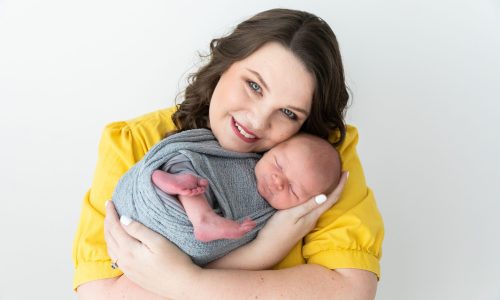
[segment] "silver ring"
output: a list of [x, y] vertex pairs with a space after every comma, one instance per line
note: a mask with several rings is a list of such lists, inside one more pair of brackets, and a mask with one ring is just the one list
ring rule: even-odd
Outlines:
[[111, 267], [113, 269], [118, 269], [119, 267], [117, 263], [117, 259], [115, 262], [112, 262]]

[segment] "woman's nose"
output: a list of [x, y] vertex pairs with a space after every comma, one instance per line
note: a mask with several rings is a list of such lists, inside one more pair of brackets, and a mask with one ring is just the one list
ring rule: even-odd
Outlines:
[[275, 173], [274, 173], [270, 176], [272, 176], [272, 180], [274, 188], [279, 191], [283, 190], [286, 184], [286, 181], [281, 174]]
[[261, 130], [265, 130], [269, 128], [271, 123], [271, 115], [272, 111], [268, 108], [262, 105], [255, 105], [255, 107], [249, 111], [247, 117], [250, 123], [251, 123], [252, 129], [257, 131]]

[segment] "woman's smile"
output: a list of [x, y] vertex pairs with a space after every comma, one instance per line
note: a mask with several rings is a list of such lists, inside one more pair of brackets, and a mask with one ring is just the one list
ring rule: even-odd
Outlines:
[[248, 57], [232, 64], [221, 76], [212, 95], [209, 110], [210, 127], [216, 138], [223, 148], [238, 152], [262, 152], [289, 138], [298, 131], [307, 118], [310, 112], [315, 84], [313, 77], [298, 58], [288, 49], [277, 43], [272, 42], [265, 45]]
[[233, 130], [233, 131], [239, 138], [248, 143], [253, 143], [259, 140], [259, 139], [253, 132], [249, 130], [245, 127], [237, 122], [234, 118], [231, 118], [231, 126]]

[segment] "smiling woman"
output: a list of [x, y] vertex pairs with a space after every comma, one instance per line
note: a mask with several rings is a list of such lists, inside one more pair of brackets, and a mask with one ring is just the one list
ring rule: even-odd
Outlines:
[[[302, 112], [302, 116], [298, 116], [301, 131], [328, 138], [333, 130], [338, 130], [339, 135], [333, 138], [334, 145], [338, 145], [345, 139], [346, 129], [343, 118], [349, 97], [344, 79], [343, 65], [335, 35], [326, 22], [307, 12], [282, 9], [275, 9], [259, 13], [246, 21], [239, 24], [233, 32], [227, 36], [212, 40], [210, 46], [211, 50], [209, 63], [190, 77], [190, 83], [185, 91], [184, 100], [173, 118], [177, 128], [207, 128], [210, 122], [207, 117], [211, 101], [225, 73], [232, 69], [245, 79], [251, 90], [275, 105], [277, 100], [286, 105], [280, 108], [285, 115], [293, 119], [297, 112]], [[261, 151], [269, 148], [268, 140], [255, 147]], [[268, 126], [273, 124], [256, 124], [256, 126]], [[245, 125], [252, 126], [251, 124], [239, 124], [242, 129]], [[238, 86], [243, 82], [232, 82]], [[224, 99], [228, 102], [238, 99]]]
[[[241, 152], [262, 152], [283, 141], [294, 133], [298, 131], [309, 115], [315, 85], [313, 77], [307, 70], [301, 61], [295, 57], [293, 53], [277, 43], [270, 43], [265, 45], [248, 57], [235, 63], [221, 76], [213, 93], [209, 111], [210, 127], [220, 144], [226, 149]], [[301, 81], [301, 85], [292, 84]]]
[[[370, 189], [366, 186], [362, 169], [356, 153], [357, 133], [355, 128], [344, 124], [343, 117], [348, 99], [339, 49], [335, 36], [326, 22], [312, 14], [298, 10], [274, 9], [262, 12], [238, 25], [230, 35], [211, 41], [209, 62], [192, 76], [184, 94], [184, 101], [175, 107], [151, 113], [127, 122], [116, 122], [107, 126], [100, 143], [98, 163], [91, 189], [84, 199], [81, 221], [74, 242], [75, 286], [82, 299], [118, 298], [143, 299], [148, 297], [233, 299], [243, 297], [288, 298], [370, 299], [375, 295], [383, 235], [383, 224]], [[255, 240], [212, 263], [206, 268], [200, 268], [166, 239], [139, 223], [125, 217], [122, 227], [112, 203], [107, 205], [104, 219], [104, 202], [110, 198], [119, 179], [165, 136], [200, 128], [210, 129], [223, 150], [249, 153], [266, 151], [302, 131], [330, 141], [337, 147], [344, 173], [343, 178], [333, 192], [317, 201], [313, 198], [300, 205], [280, 211], [270, 218]], [[304, 198], [308, 189], [320, 182], [322, 187], [329, 183], [321, 172], [313, 172], [296, 183], [300, 196]], [[119, 270], [110, 268], [111, 262], [119, 266]], [[308, 158], [313, 160], [318, 153], [311, 153]], [[299, 170], [293, 176], [308, 174]], [[197, 282], [197, 289], [192, 289], [192, 282]], [[351, 176], [346, 184], [347, 171]], [[305, 164], [309, 171], [314, 168]], [[285, 169], [283, 161], [279, 166]]]

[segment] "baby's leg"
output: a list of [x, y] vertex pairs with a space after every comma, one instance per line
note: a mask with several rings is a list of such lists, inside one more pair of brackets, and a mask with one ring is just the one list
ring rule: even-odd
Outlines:
[[181, 195], [192, 196], [204, 193], [205, 189], [208, 185], [208, 181], [206, 179], [200, 178], [190, 173], [185, 173], [173, 174], [160, 170], [155, 170], [152, 174], [152, 180], [155, 185], [163, 191], [168, 194], [175, 195]]
[[193, 196], [183, 196], [181, 195], [178, 197], [184, 208], [193, 226], [196, 239], [203, 242], [207, 242], [220, 239], [237, 239], [242, 237], [256, 226], [255, 222], [249, 218], [240, 224], [232, 220], [227, 219], [220, 216], [215, 213], [203, 194]]

